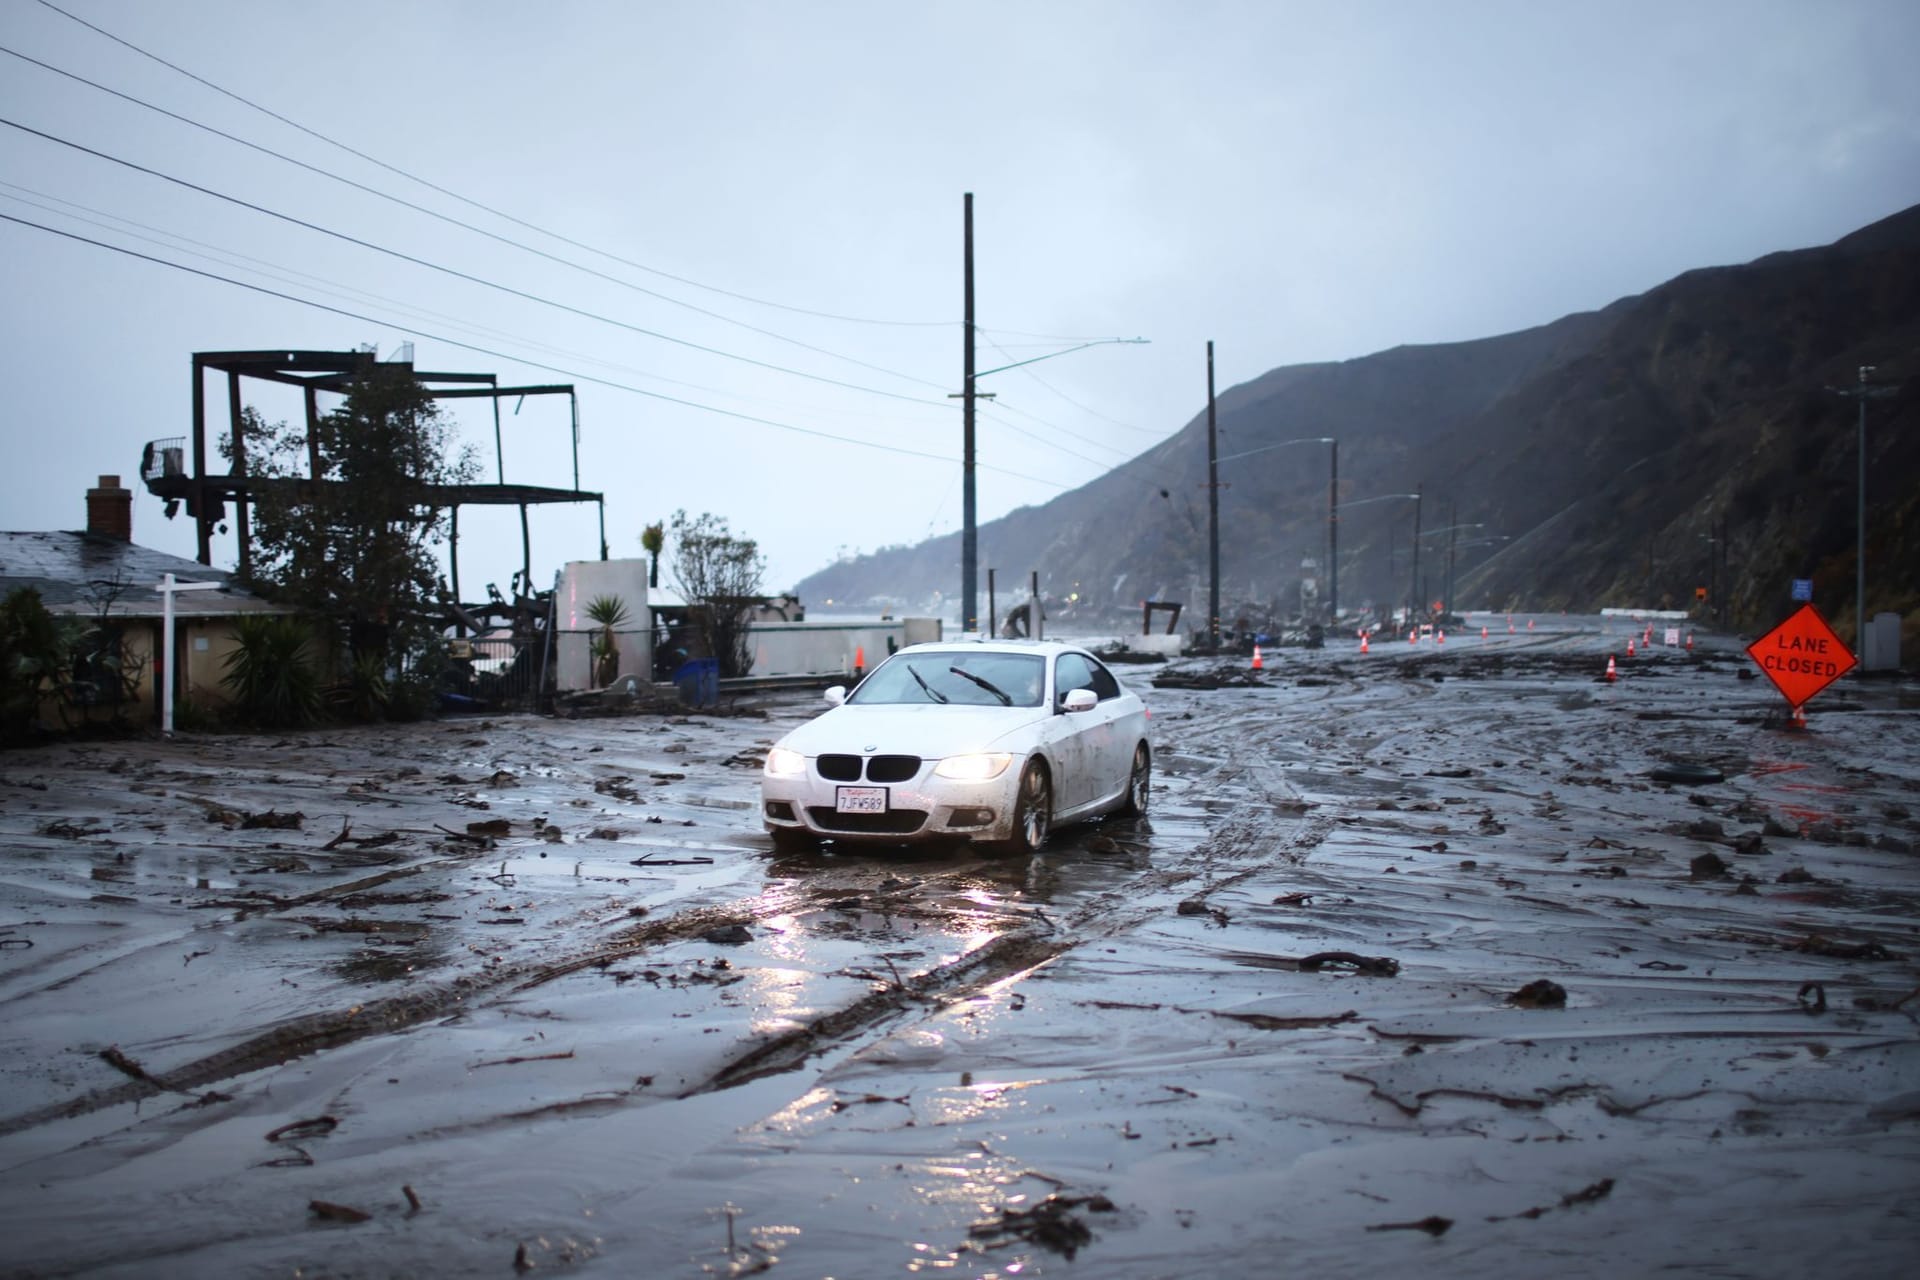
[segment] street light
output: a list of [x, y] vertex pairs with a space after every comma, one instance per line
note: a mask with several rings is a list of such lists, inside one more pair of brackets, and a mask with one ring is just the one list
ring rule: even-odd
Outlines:
[[1451, 615], [1454, 559], [1456, 540], [1453, 535], [1464, 529], [1483, 529], [1487, 526], [1483, 523], [1461, 523], [1430, 531], [1423, 536], [1436, 536], [1442, 533], [1448, 534], [1447, 553], [1447, 564], [1442, 604], [1442, 615]]
[[1337, 621], [1337, 598], [1338, 584], [1337, 561], [1337, 522], [1336, 515], [1338, 459], [1337, 439], [1333, 437], [1305, 437], [1275, 443], [1218, 458], [1218, 462], [1232, 461], [1292, 445], [1315, 443], [1330, 445], [1330, 470], [1328, 531], [1329, 625]]
[[1857, 496], [1856, 601], [1856, 649], [1864, 653], [1864, 564], [1865, 495], [1867, 463], [1866, 444], [1866, 399], [1893, 395], [1898, 386], [1869, 384], [1868, 377], [1878, 367], [1862, 365], [1858, 369], [1858, 385], [1852, 389], [1829, 388], [1837, 394], [1856, 399], [1858, 404], [1857, 433], [1858, 477]]
[[[1417, 491], [1413, 493], [1400, 493], [1380, 495], [1336, 504], [1333, 508], [1335, 512], [1373, 503], [1392, 500], [1412, 500], [1416, 502], [1414, 568], [1417, 582], [1417, 550], [1418, 546], [1419, 506], [1422, 499], [1422, 493]], [[1411, 595], [1408, 606], [1411, 607]]]
[[949, 396], [963, 401], [963, 446], [962, 631], [977, 631], [978, 575], [976, 477], [976, 399], [981, 398], [974, 385], [979, 377], [1095, 346], [1113, 343], [1146, 343], [1146, 338], [1105, 338], [979, 373], [975, 369], [975, 342], [972, 192], [964, 194], [964, 334], [963, 391]]

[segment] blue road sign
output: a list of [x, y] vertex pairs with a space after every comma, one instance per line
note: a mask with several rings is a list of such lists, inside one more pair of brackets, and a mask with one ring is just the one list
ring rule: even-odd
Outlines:
[[1813, 597], [1813, 584], [1811, 579], [1792, 579], [1791, 598], [1798, 602], [1810, 602]]

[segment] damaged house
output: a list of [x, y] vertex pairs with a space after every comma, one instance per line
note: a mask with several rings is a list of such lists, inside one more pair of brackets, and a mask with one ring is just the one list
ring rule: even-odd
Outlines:
[[[234, 620], [242, 614], [290, 612], [235, 585], [232, 573], [136, 544], [132, 539], [132, 494], [115, 475], [104, 475], [86, 494], [87, 525], [83, 531], [0, 532], [0, 599], [23, 587], [33, 589], [54, 617], [72, 620], [80, 637], [72, 663], [43, 689], [39, 724], [51, 730], [115, 721], [138, 726], [159, 725], [158, 680], [171, 679], [175, 707], [213, 708], [228, 701], [221, 683], [226, 657], [234, 648]], [[162, 670], [165, 600], [160, 588], [166, 573], [183, 583], [219, 583], [217, 588], [178, 592], [173, 598], [174, 670]]]

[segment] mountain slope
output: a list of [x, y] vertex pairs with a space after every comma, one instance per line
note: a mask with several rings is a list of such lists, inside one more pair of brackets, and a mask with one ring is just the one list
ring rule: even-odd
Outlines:
[[[1218, 396], [1222, 612], [1298, 610], [1301, 560], [1327, 557], [1330, 450], [1316, 443], [1249, 452], [1305, 436], [1338, 438], [1339, 514], [1339, 592], [1342, 611], [1444, 595], [1448, 541], [1455, 542], [1455, 608], [1542, 609], [1689, 605], [1711, 577], [1729, 625], [1752, 629], [1781, 614], [1793, 577], [1813, 577], [1817, 600], [1843, 634], [1852, 635], [1858, 403], [1829, 389], [1855, 387], [1859, 365], [1877, 365], [1876, 383], [1911, 383], [1920, 351], [1920, 206], [1822, 248], [1776, 253], [1746, 265], [1691, 271], [1645, 294], [1518, 333], [1460, 343], [1397, 348], [1347, 362], [1280, 367]], [[1145, 598], [1182, 600], [1197, 623], [1207, 603], [1206, 415], [1203, 410], [1172, 438], [1077, 490], [980, 526], [982, 614], [988, 566], [998, 566], [1003, 607], [1037, 569], [1059, 619], [1073, 595], [1079, 617], [1131, 621]], [[1920, 612], [1920, 448], [1910, 387], [1868, 402], [1868, 611]], [[959, 592], [959, 534], [835, 564], [798, 584], [809, 602], [894, 598], [915, 609]], [[1416, 504], [1421, 527], [1418, 591], [1413, 583]], [[1420, 490], [1421, 502], [1372, 498]]]

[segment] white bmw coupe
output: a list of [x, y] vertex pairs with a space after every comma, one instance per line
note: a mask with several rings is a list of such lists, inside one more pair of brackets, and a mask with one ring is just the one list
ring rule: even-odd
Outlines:
[[830, 709], [784, 736], [766, 757], [762, 787], [762, 821], [778, 847], [804, 847], [821, 840], [886, 844], [970, 841], [1006, 854], [1038, 851], [1054, 825], [1109, 812], [1142, 813], [1147, 809], [1151, 766], [1147, 708], [1095, 656], [1073, 645], [1050, 641], [959, 641], [916, 645], [899, 650], [850, 690], [837, 686], [825, 692]]

